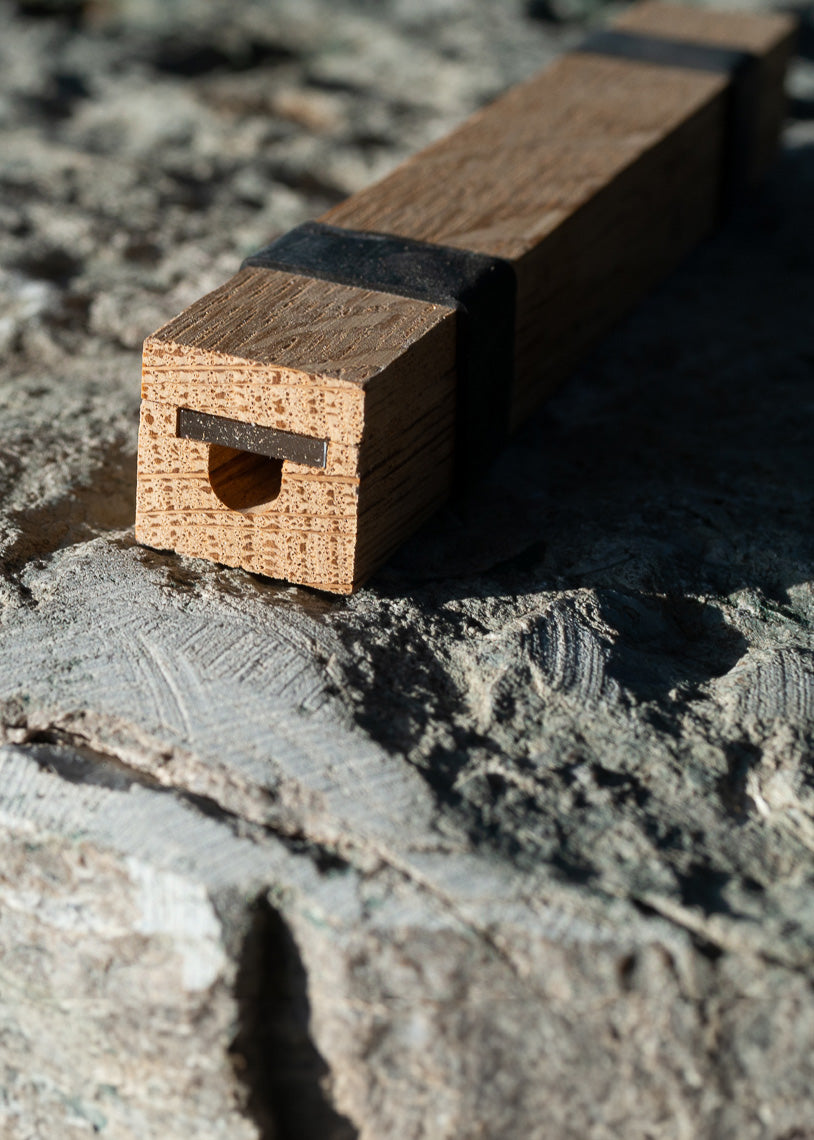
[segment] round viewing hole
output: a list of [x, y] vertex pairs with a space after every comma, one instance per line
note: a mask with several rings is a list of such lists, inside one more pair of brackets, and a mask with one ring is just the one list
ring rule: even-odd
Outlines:
[[280, 491], [283, 461], [218, 445], [211, 445], [209, 449], [209, 482], [216, 496], [228, 508], [246, 513], [260, 511], [276, 499]]

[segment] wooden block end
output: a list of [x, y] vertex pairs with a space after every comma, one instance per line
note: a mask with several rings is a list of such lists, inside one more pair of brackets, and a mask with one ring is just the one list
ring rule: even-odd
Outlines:
[[[245, 270], [152, 335], [144, 342], [135, 539], [152, 548], [171, 550], [334, 593], [351, 593], [448, 493], [451, 484], [455, 401], [454, 314], [444, 307], [262, 270]], [[298, 438], [315, 446], [259, 455], [251, 435]], [[330, 337], [330, 304], [338, 309], [335, 339]], [[195, 439], [182, 425], [184, 419], [195, 420]], [[311, 311], [319, 297], [320, 321]], [[360, 474], [367, 485], [360, 497]], [[381, 313], [388, 319], [383, 336]]]

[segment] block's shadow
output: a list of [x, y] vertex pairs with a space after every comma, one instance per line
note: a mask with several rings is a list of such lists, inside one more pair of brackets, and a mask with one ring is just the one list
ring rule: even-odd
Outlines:
[[421, 580], [454, 597], [487, 590], [571, 589], [582, 586], [640, 594], [723, 595], [746, 586], [784, 605], [790, 588], [810, 580], [814, 568], [812, 524], [812, 441], [814, 437], [814, 231], [810, 213], [814, 190], [814, 145], [787, 151], [768, 182], [739, 212], [617, 330], [500, 457], [488, 479], [465, 501], [448, 507], [396, 556], [374, 584], [388, 592], [412, 591]]
[[[747, 649], [745, 638], [724, 619], [719, 600], [746, 589], [753, 605], [769, 607], [795, 623], [811, 611], [814, 570], [814, 461], [814, 231], [809, 214], [814, 195], [814, 145], [786, 151], [767, 184], [616, 331], [500, 457], [476, 493], [440, 512], [373, 580], [368, 601], [332, 606], [334, 624], [359, 666], [348, 665], [357, 722], [385, 747], [402, 754], [422, 738], [432, 720], [446, 724], [459, 704], [440, 649], [425, 631], [443, 626], [449, 639], [469, 637], [465, 607], [445, 603], [549, 593], [549, 599], [589, 587], [604, 625], [615, 631], [603, 670], [637, 700], [661, 703], [677, 686], [689, 699], [699, 686], [729, 671]], [[449, 756], [436, 755], [430, 768], [437, 791], [454, 779], [443, 770], [485, 739], [462, 728]], [[385, 631], [379, 638], [361, 634], [356, 607], [361, 604], [367, 624]], [[406, 625], [394, 618], [406, 598], [416, 613]]]

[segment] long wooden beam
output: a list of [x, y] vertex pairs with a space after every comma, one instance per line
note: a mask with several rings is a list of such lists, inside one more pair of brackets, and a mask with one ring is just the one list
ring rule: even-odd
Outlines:
[[[275, 247], [153, 334], [144, 345], [136, 530], [140, 542], [338, 593], [352, 592], [459, 485], [474, 480], [503, 440], [554, 388], [602, 333], [711, 229], [734, 194], [761, 175], [774, 154], [783, 112], [783, 75], [793, 42], [793, 21], [784, 15], [729, 14], [648, 2], [625, 11], [609, 35], [600, 35], [509, 92], [381, 181], [329, 211], [316, 226]], [[470, 260], [454, 251], [474, 253], [477, 281], [460, 303], [435, 277], [469, 273]], [[514, 325], [513, 362], [489, 321], [500, 305], [484, 301], [490, 287]], [[404, 240], [388, 247], [370, 232]], [[314, 270], [314, 242], [327, 261]], [[377, 259], [370, 243], [380, 241], [388, 256]]]

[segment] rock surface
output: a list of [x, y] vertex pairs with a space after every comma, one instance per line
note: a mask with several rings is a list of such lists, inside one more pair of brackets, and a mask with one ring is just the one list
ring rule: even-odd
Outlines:
[[229, 275], [244, 254], [377, 176], [581, 35], [578, 24], [545, 21], [561, 8], [437, 0], [217, 4], [0, 0], [1, 273], [0, 748], [0, 1128], [4, 1137], [235, 1140], [515, 1140], [803, 1140], [814, 1135], [814, 594], [811, 439], [814, 432], [814, 115], [811, 24], [790, 80], [793, 99], [783, 155], [767, 185], [627, 322], [501, 457], [473, 500], [447, 508], [355, 598], [335, 599], [134, 546], [132, 534], [140, 340], [158, 324]]

